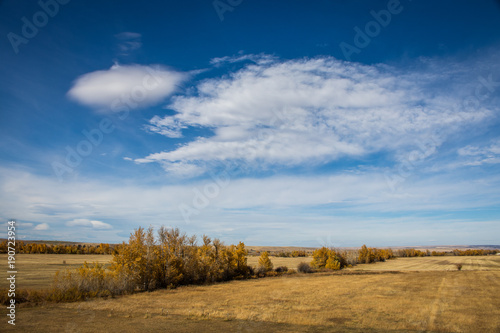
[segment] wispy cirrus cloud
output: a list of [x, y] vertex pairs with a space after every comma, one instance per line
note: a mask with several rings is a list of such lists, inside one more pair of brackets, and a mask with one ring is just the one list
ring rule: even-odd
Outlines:
[[496, 164], [500, 163], [500, 139], [497, 138], [491, 141], [490, 144], [481, 146], [473, 145], [468, 145], [457, 150], [459, 156], [466, 158], [466, 161], [462, 164], [470, 166], [477, 166], [485, 164]]
[[459, 82], [452, 87], [440, 87], [440, 83], [450, 79], [459, 69], [452, 68], [442, 74], [436, 73], [429, 64], [427, 70], [404, 71], [384, 65], [365, 65], [340, 61], [330, 57], [324, 57], [283, 61], [266, 55], [217, 58], [211, 62], [217, 64], [247, 60], [254, 61], [234, 73], [198, 82], [194, 95], [175, 96], [168, 107], [178, 113], [164, 117], [155, 116], [150, 122], [149, 130], [170, 137], [181, 137], [183, 128], [193, 127], [210, 128], [215, 135], [196, 138], [173, 150], [159, 152], [134, 160], [138, 163], [157, 162], [167, 167], [167, 171], [176, 169], [175, 164], [196, 166], [208, 162], [221, 162], [231, 160], [243, 161], [247, 166], [259, 168], [269, 166], [298, 166], [304, 163], [316, 165], [337, 160], [343, 157], [359, 157], [378, 152], [397, 152], [413, 146], [431, 136], [438, 139], [437, 146], [450, 134], [491, 118], [499, 108], [491, 104], [482, 105], [473, 110], [460, 107], [460, 95], [456, 92], [464, 90]]
[[241, 53], [235, 56], [231, 56], [217, 57], [210, 60], [210, 64], [211, 64], [217, 67], [223, 66], [224, 64], [231, 63], [235, 63], [239, 62], [250, 61], [260, 65], [268, 64], [277, 60], [277, 57], [271, 55], [265, 54], [257, 54], [259, 55], [251, 54], [245, 54]]
[[150, 121], [150, 125], [146, 125], [146, 129], [154, 133], [160, 134], [170, 138], [178, 138], [182, 137], [182, 130], [188, 127], [180, 121], [172, 117], [166, 117], [162, 118], [158, 116], [154, 116]]
[[117, 38], [118, 43], [119, 55], [122, 56], [128, 56], [135, 51], [142, 47], [142, 36], [140, 33], [132, 32], [122, 32], [115, 35], [116, 40]]

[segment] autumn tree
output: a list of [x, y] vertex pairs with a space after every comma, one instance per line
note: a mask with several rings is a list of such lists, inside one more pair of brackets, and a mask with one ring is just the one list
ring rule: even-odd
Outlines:
[[259, 258], [259, 269], [265, 272], [271, 271], [273, 269], [273, 265], [269, 257], [269, 255], [267, 251], [265, 252], [263, 252]]
[[318, 249], [313, 252], [313, 259], [310, 266], [317, 268], [323, 268], [336, 270], [340, 269], [345, 266], [345, 259], [333, 249], [328, 249], [327, 247], [323, 247]]
[[[120, 271], [124, 271], [127, 275], [131, 277], [140, 288], [144, 290], [148, 290], [150, 284], [151, 272], [150, 268], [151, 264], [151, 258], [148, 245], [152, 245], [146, 243], [146, 232], [141, 226], [131, 234], [128, 245], [123, 244], [119, 253], [115, 254], [113, 257], [113, 263], [112, 265], [113, 269]], [[151, 227], [148, 232], [152, 231]]]
[[234, 258], [236, 262], [236, 272], [238, 275], [245, 276], [248, 274], [248, 270], [247, 259], [248, 252], [245, 248], [245, 244], [243, 242], [239, 242], [239, 243], [235, 248], [233, 254]]

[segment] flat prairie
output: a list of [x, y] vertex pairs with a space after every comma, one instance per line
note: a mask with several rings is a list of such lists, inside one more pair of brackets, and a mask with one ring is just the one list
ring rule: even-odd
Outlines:
[[[278, 257], [270, 256], [270, 258], [273, 264], [274, 268], [280, 267], [281, 266], [285, 266], [290, 269], [294, 269], [296, 270], [298, 265], [303, 262], [309, 263], [313, 260], [311, 256], [307, 257]], [[247, 259], [247, 264], [251, 266], [256, 267], [258, 266], [259, 256], [249, 256]]]
[[[26, 289], [41, 289], [50, 287], [55, 274], [59, 270], [70, 269], [75, 269], [79, 267], [85, 262], [98, 262], [105, 265], [111, 263], [112, 255], [86, 255], [64, 254], [16, 254], [15, 259], [16, 269], [18, 273], [16, 276], [16, 287]], [[0, 271], [0, 288], [7, 288], [7, 273], [5, 268]], [[0, 263], [4, 263], [7, 268], [7, 254], [0, 254]]]
[[[382, 263], [360, 265], [353, 269], [324, 273], [304, 274], [239, 281], [200, 286], [190, 286], [113, 298], [88, 300], [84, 302], [51, 304], [33, 307], [18, 307], [16, 328], [6, 324], [6, 310], [3, 306], [0, 314], [4, 319], [0, 326], [1, 331], [45, 332], [50, 331], [85, 332], [105, 331], [112, 332], [151, 332], [162, 331], [185, 332], [500, 332], [500, 257], [486, 256], [482, 257], [440, 257], [435, 259], [464, 262], [463, 271], [452, 270], [450, 265], [429, 262], [430, 257], [418, 258], [401, 258]], [[398, 261], [401, 266], [399, 270], [394, 270]]]
[[461, 271], [496, 270], [500, 270], [500, 256], [488, 255], [490, 256], [434, 256], [414, 258], [398, 258], [393, 260], [389, 260], [385, 262], [374, 263], [366, 265], [357, 265], [349, 270], [362, 271], [453, 271], [457, 270], [457, 263], [462, 265]]

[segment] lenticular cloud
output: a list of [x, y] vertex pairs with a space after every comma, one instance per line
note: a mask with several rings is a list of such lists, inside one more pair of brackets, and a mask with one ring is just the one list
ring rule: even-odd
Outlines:
[[75, 81], [73, 86], [68, 93], [69, 97], [82, 104], [96, 108], [107, 110], [116, 111], [124, 108], [131, 109], [141, 108], [157, 104], [173, 93], [174, 93], [180, 83], [187, 78], [186, 74], [168, 70], [159, 66], [149, 66], [135, 65], [127, 66], [115, 65], [107, 70], [96, 71], [82, 75]]

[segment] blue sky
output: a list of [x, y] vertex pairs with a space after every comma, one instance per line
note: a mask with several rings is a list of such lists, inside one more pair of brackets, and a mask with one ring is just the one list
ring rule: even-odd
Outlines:
[[104, 242], [122, 242], [136, 226], [175, 226], [191, 234], [207, 234], [231, 244], [241, 240], [250, 245], [355, 246], [499, 244], [500, 226], [500, 19], [500, 3], [496, 1], [296, 1], [193, 1], [107, 2], [67, 0], [18, 1], [8, 0], [0, 2], [0, 211], [0, 220], [17, 219], [20, 238]]

